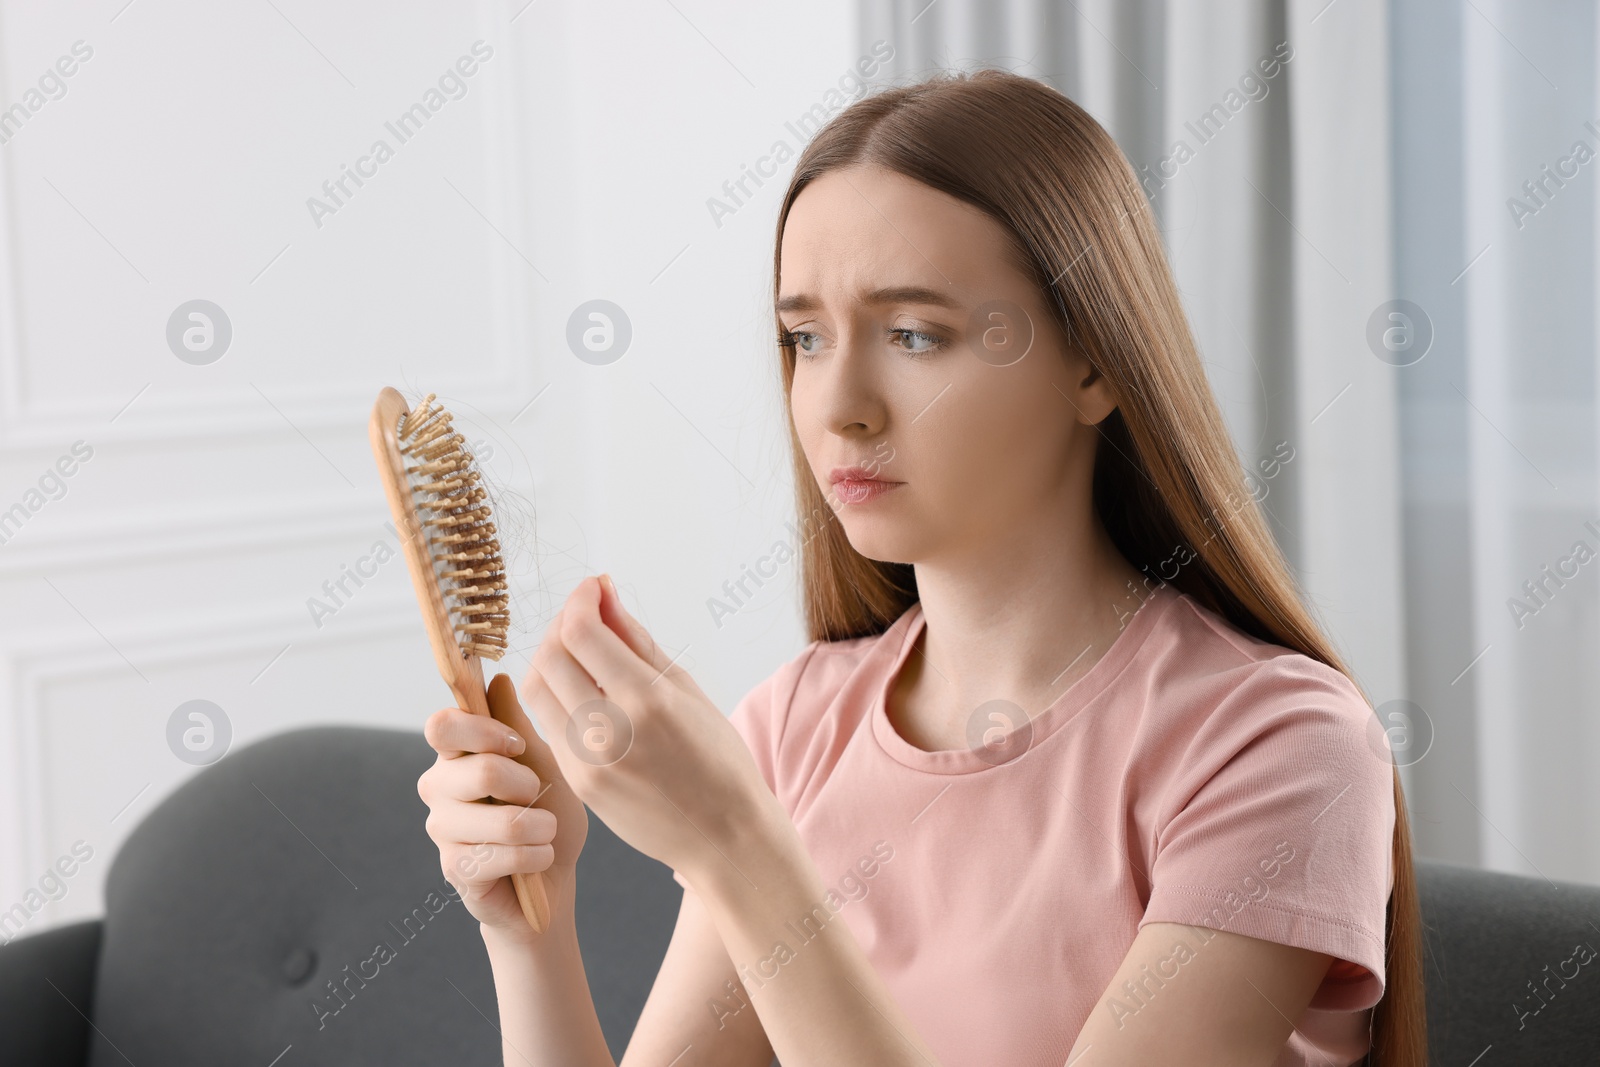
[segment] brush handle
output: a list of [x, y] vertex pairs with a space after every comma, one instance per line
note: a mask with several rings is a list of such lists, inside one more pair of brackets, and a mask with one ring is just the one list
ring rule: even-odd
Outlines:
[[[473, 714], [491, 716], [479, 657], [471, 655], [463, 655], [465, 662], [448, 680], [460, 707]], [[549, 925], [550, 907], [542, 872], [512, 874], [512, 881], [525, 918], [534, 932], [543, 933]], [[485, 803], [502, 804], [506, 802], [487, 797]]]

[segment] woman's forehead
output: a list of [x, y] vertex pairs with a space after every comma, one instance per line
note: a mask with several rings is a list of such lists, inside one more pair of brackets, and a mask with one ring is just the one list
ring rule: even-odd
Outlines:
[[802, 298], [874, 300], [893, 294], [904, 304], [909, 293], [889, 294], [894, 290], [920, 290], [949, 294], [954, 301], [971, 302], [965, 298], [980, 288], [1020, 281], [1011, 258], [1008, 238], [1003, 228], [979, 209], [910, 178], [879, 168], [856, 167], [824, 173], [798, 194], [786, 221], [780, 251], [780, 310]]

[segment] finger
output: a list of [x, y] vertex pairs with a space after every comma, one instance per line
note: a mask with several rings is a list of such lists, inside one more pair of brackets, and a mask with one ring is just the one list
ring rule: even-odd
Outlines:
[[455, 758], [468, 753], [495, 753], [513, 757], [520, 755], [524, 751], [526, 733], [520, 730], [516, 724], [472, 714], [460, 708], [441, 708], [428, 718], [424, 726], [424, 738], [444, 758]]
[[[560, 633], [561, 645], [579, 667], [603, 693], [613, 694], [633, 686], [642, 687], [656, 680], [659, 672], [641, 659], [601, 617], [601, 582], [585, 579], [574, 591], [565, 608]], [[550, 677], [552, 687], [564, 700], [567, 695], [560, 687], [562, 675]]]
[[518, 756], [519, 763], [532, 768], [547, 789], [553, 783], [564, 781], [564, 777], [549, 747], [533, 729], [533, 724], [518, 700], [515, 685], [509, 675], [500, 672], [490, 681], [487, 691], [487, 699], [493, 719], [507, 726], [520, 737], [528, 738], [526, 748]]
[[611, 577], [607, 574], [602, 576], [601, 581], [604, 591], [600, 604], [600, 614], [602, 619], [627, 645], [639, 658], [659, 672], [665, 670], [671, 661], [649, 633], [624, 607], [620, 596]]
[[[570, 746], [566, 743], [570, 714], [567, 708], [550, 687], [542, 674], [535, 668], [530, 667], [524, 690], [527, 705], [539, 722], [546, 736], [555, 741], [554, 745], [545, 745], [544, 750], [559, 764], [564, 760], [563, 752], [570, 752]], [[570, 781], [574, 768], [570, 763], [559, 767], [563, 781]]]
[[517, 761], [497, 754], [483, 753], [469, 753], [460, 757], [440, 763], [426, 773], [426, 798], [436, 802], [442, 800], [475, 801], [485, 798], [493, 798], [515, 806], [530, 805], [539, 795], [543, 784], [533, 770]]
[[704, 693], [690, 675], [655, 640], [642, 623], [627, 611], [609, 575], [604, 575], [602, 584], [606, 586], [606, 593], [601, 602], [601, 614], [608, 626], [618, 633], [639, 658], [653, 669], [650, 681], [652, 685], [665, 676], [705, 697]]
[[561, 737], [566, 727], [567, 711], [549, 687], [539, 669], [547, 654], [545, 645], [558, 640], [558, 636], [552, 631], [547, 630], [546, 635], [528, 668], [520, 690], [520, 708], [538, 727], [538, 732], [548, 743]]
[[442, 859], [441, 865], [447, 876], [453, 871], [467, 882], [493, 882], [506, 875], [520, 873], [537, 873], [548, 869], [554, 862], [554, 847], [549, 844], [532, 845], [477, 844], [469, 846], [453, 859]]
[[[590, 701], [602, 698], [604, 694], [594, 678], [574, 657], [565, 644], [565, 630], [570, 627], [575, 608], [574, 600], [570, 600], [563, 610], [558, 630], [554, 624], [548, 629], [535, 655], [529, 682], [535, 688], [535, 676], [555, 699], [562, 709], [559, 720], [553, 724], [541, 715], [539, 721], [546, 730], [545, 737], [552, 740], [561, 734], [548, 732], [553, 728], [564, 731], [566, 717]], [[613, 633], [612, 640], [621, 645]]]
[[443, 843], [488, 843], [492, 845], [540, 845], [552, 843], [558, 830], [558, 820], [550, 811], [538, 808], [520, 809], [514, 805], [498, 805], [453, 802], [440, 805], [426, 820], [426, 828], [430, 838]]

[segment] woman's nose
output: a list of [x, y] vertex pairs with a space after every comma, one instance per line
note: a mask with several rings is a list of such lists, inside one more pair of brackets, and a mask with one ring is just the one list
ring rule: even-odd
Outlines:
[[881, 384], [877, 379], [877, 367], [862, 331], [849, 331], [840, 335], [833, 358], [825, 362], [821, 416], [828, 430], [837, 434], [873, 433], [880, 429], [885, 415]]

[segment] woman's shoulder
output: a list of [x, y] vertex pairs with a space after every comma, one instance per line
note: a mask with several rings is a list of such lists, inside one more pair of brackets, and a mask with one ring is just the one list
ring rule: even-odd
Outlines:
[[1353, 682], [1341, 671], [1313, 657], [1286, 646], [1250, 634], [1187, 594], [1178, 593], [1165, 617], [1170, 639], [1179, 644], [1196, 663], [1237, 677], [1327, 687], [1353, 694], [1359, 693]]
[[1164, 654], [1152, 658], [1159, 675], [1157, 687], [1187, 698], [1170, 700], [1165, 706], [1192, 719], [1197, 730], [1210, 735], [1256, 735], [1295, 724], [1307, 735], [1337, 733], [1348, 741], [1381, 742], [1381, 736], [1368, 738], [1376, 719], [1361, 689], [1344, 672], [1302, 652], [1250, 635], [1186, 594], [1179, 594], [1162, 620]]
[[914, 605], [881, 632], [843, 639], [813, 639], [773, 671], [757, 687], [770, 703], [774, 715], [785, 722], [793, 715], [821, 712], [853, 676], [875, 669], [886, 669], [898, 650], [896, 635], [903, 635], [903, 627], [916, 607]]
[[781, 667], [779, 671], [788, 670], [808, 688], [817, 687], [822, 689], [862, 670], [889, 670], [903, 642], [908, 627], [914, 623], [921, 611], [920, 603], [914, 603], [877, 632], [848, 638], [832, 639], [820, 638], [812, 640], [796, 656]]
[[775, 694], [781, 693], [785, 708], [784, 717], [793, 722], [802, 720], [804, 729], [815, 729], [831, 710], [841, 706], [839, 696], [852, 693], [864, 696], [873, 691], [873, 682], [891, 668], [899, 653], [905, 625], [916, 609], [914, 605], [881, 632], [844, 639], [814, 639], [775, 672]]
[[829, 760], [870, 702], [877, 670], [887, 669], [872, 656], [880, 648], [891, 663], [895, 652], [892, 626], [883, 633], [841, 640], [813, 640], [749, 691], [730, 714], [731, 721], [750, 749], [770, 787], [793, 815], [801, 790]]
[[[1366, 916], [1366, 930], [1381, 933], [1385, 870], [1395, 815], [1394, 762], [1387, 735], [1357, 684], [1343, 672], [1311, 656], [1248, 634], [1186, 596], [1160, 622], [1189, 645], [1186, 654], [1170, 657], [1151, 687], [1150, 716], [1141, 732], [1143, 767], [1158, 796], [1156, 825], [1161, 847], [1220, 854], [1247, 852], [1275, 835], [1292, 831], [1295, 847], [1319, 856], [1330, 868], [1362, 874], [1373, 893], [1362, 899], [1378, 908]], [[1197, 873], [1173, 873], [1185, 864], [1168, 862], [1165, 874], [1171, 884], [1200, 884]], [[1369, 957], [1348, 946], [1332, 954], [1365, 963]], [[1201, 867], [1212, 860], [1193, 859]]]

